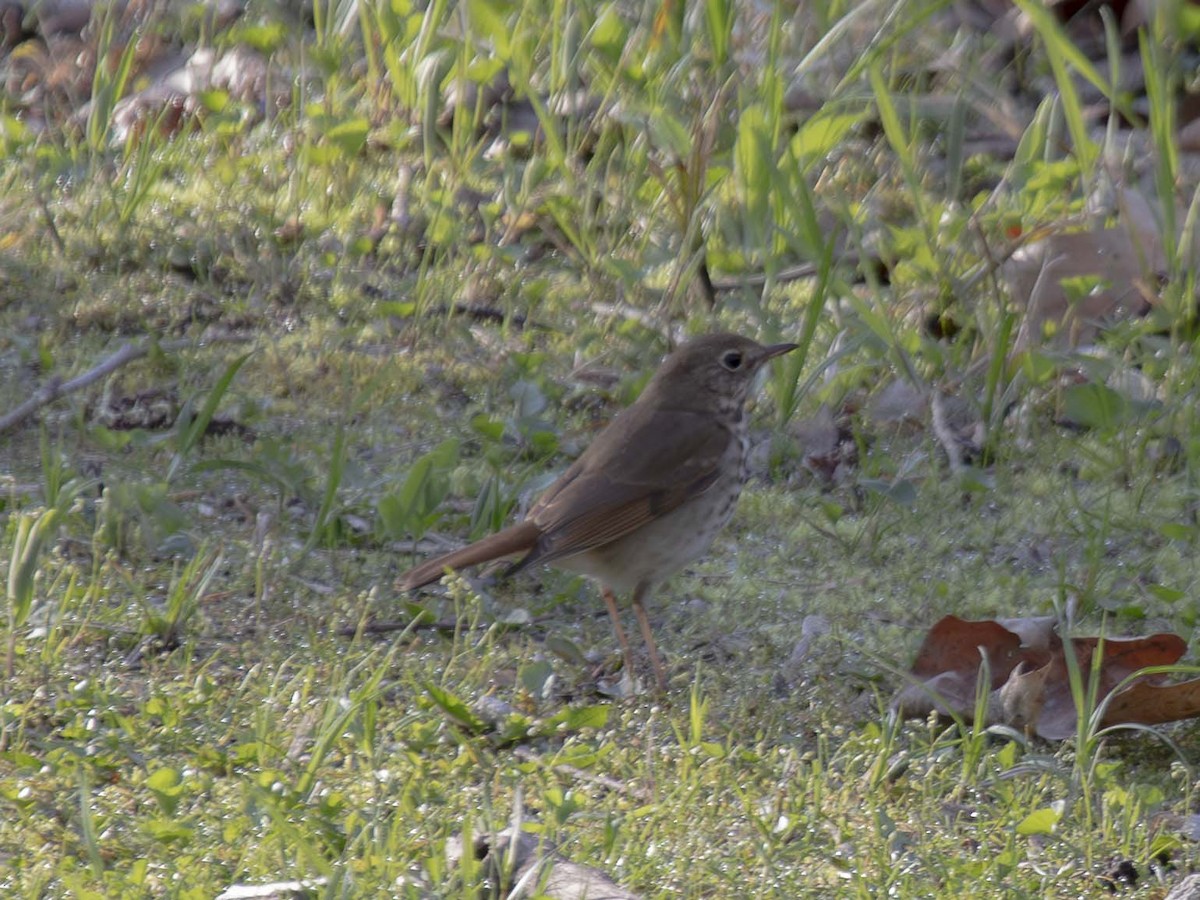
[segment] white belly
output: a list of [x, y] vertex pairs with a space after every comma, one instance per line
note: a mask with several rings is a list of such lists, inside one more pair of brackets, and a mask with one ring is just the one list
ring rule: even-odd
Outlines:
[[554, 566], [590, 576], [618, 592], [629, 592], [639, 585], [652, 586], [705, 554], [718, 533], [728, 522], [734, 511], [742, 483], [742, 472], [737, 470], [735, 477], [718, 480], [703, 493], [678, 508], [614, 542], [592, 550], [551, 561]]

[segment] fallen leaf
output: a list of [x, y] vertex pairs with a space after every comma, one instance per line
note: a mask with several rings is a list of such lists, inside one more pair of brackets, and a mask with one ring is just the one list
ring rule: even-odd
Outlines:
[[1004, 685], [994, 692], [989, 705], [989, 719], [1028, 732], [1034, 728], [1044, 708], [1046, 695], [1046, 684], [1051, 668], [1049, 664], [1031, 671], [1024, 660], [1013, 669]]
[[930, 629], [910, 670], [914, 680], [899, 691], [892, 704], [906, 715], [951, 714], [970, 720], [974, 717], [983, 660], [989, 675], [987, 722], [1032, 731], [1044, 739], [1057, 740], [1073, 736], [1077, 730], [1077, 713], [1071, 685], [1068, 649], [1084, 682], [1096, 675], [1096, 703], [1110, 697], [1100, 725], [1157, 724], [1200, 716], [1200, 679], [1169, 684], [1162, 675], [1145, 676], [1122, 686], [1125, 681], [1144, 668], [1175, 665], [1187, 650], [1187, 643], [1175, 633], [1161, 633], [1129, 638], [1081, 637], [1064, 645], [1053, 617], [972, 621], [948, 615]]
[[1090, 341], [1106, 323], [1143, 316], [1151, 309], [1141, 285], [1155, 283], [1158, 274], [1166, 269], [1160, 236], [1126, 220], [1129, 226], [1051, 235], [1017, 250], [1002, 268], [1013, 296], [1028, 311], [1015, 344], [1018, 350], [1040, 342], [1048, 331], [1055, 342], [1073, 345]]
[[912, 674], [920, 678], [928, 678], [945, 673], [974, 673], [978, 670], [982, 655], [986, 655], [994, 679], [998, 677], [1001, 685], [1020, 659], [1021, 639], [1014, 631], [995, 621], [970, 621], [947, 615], [932, 627], [921, 647], [911, 669]]
[[1114, 696], [1105, 712], [1103, 722], [1105, 726], [1123, 723], [1158, 724], [1200, 716], [1200, 678], [1172, 684], [1165, 684], [1149, 680], [1137, 682]]

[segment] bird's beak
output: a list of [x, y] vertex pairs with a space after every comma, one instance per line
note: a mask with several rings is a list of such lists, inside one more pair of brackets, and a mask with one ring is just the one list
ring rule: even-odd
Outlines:
[[765, 362], [770, 359], [796, 349], [800, 346], [795, 343], [782, 343], [764, 347], [760, 358], [760, 362]]

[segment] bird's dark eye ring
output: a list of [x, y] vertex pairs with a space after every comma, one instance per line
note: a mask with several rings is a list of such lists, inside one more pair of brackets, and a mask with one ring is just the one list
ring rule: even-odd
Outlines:
[[721, 362], [724, 367], [731, 371], [736, 371], [741, 367], [743, 360], [743, 356], [740, 351], [732, 350], [725, 353], [721, 358]]

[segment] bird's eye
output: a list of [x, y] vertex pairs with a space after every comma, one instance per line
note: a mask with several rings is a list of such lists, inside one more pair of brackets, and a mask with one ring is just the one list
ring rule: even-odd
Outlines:
[[724, 367], [731, 371], [736, 371], [742, 366], [743, 360], [743, 356], [740, 351], [732, 350], [726, 352], [721, 358], [721, 362]]

